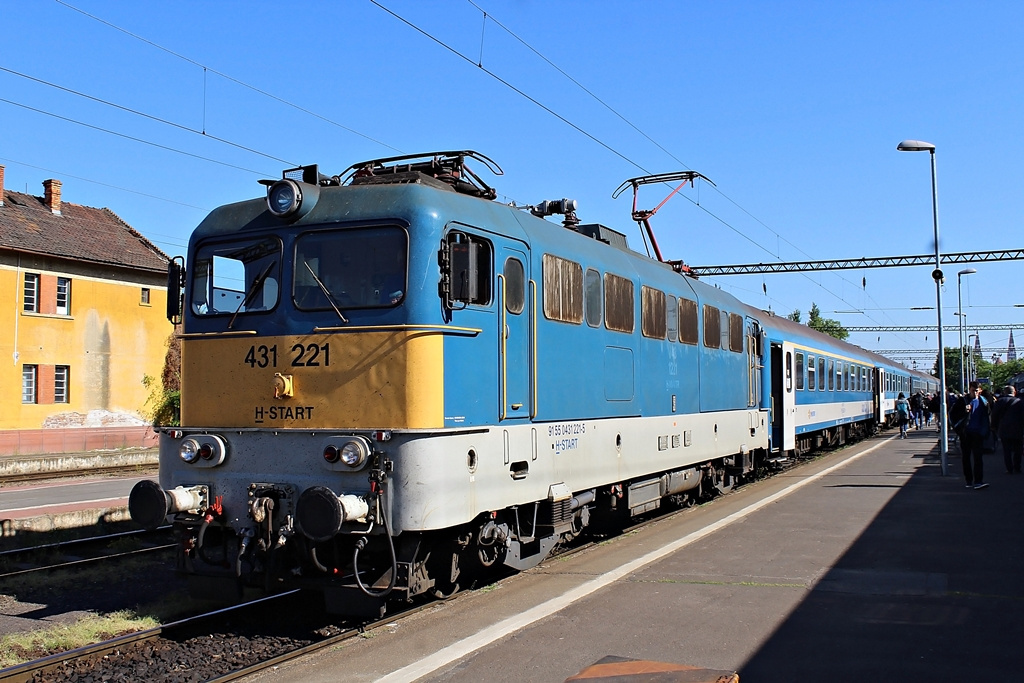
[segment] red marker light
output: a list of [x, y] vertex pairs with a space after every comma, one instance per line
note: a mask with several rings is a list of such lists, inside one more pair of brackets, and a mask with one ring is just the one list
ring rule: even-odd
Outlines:
[[338, 448], [332, 445], [329, 445], [324, 448], [323, 455], [324, 460], [329, 463], [333, 463], [338, 462], [340, 455]]
[[200, 444], [199, 452], [200, 456], [205, 460], [209, 460], [213, 458], [214, 454], [214, 450], [211, 444], [207, 443]]

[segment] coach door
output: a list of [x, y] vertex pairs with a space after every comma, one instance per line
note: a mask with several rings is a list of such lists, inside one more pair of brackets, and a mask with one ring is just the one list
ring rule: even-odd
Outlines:
[[531, 333], [534, 316], [535, 286], [530, 277], [530, 263], [527, 246], [518, 242], [498, 246], [497, 279], [499, 326], [499, 379], [500, 391], [499, 420], [529, 419], [534, 416], [536, 408], [532, 394], [536, 361], [532, 352]]
[[792, 344], [786, 342], [771, 344], [772, 386], [771, 419], [772, 429], [772, 451], [789, 451], [795, 449], [795, 419], [796, 415], [794, 385], [794, 352]]

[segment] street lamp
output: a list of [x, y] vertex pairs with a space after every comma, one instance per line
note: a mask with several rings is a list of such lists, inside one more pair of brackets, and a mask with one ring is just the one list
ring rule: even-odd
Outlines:
[[932, 273], [936, 286], [936, 297], [938, 352], [938, 368], [940, 384], [940, 435], [939, 442], [941, 475], [946, 477], [948, 468], [948, 416], [942, 317], [942, 305], [941, 290], [943, 279], [940, 257], [936, 170], [935, 144], [916, 140], [904, 140], [897, 146], [897, 150], [914, 152], [925, 151], [930, 153], [931, 168], [933, 216], [935, 255], [935, 267]]
[[975, 274], [978, 271], [974, 268], [967, 268], [957, 272], [958, 296], [959, 337], [960, 351], [959, 355], [960, 359], [960, 380], [961, 392], [966, 390], [964, 366], [964, 344], [965, 316], [962, 311], [961, 279], [963, 275]]

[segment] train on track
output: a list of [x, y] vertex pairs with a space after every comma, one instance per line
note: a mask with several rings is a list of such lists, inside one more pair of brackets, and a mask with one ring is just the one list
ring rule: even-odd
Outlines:
[[[363, 161], [339, 176], [325, 176], [313, 165], [283, 172], [282, 179], [265, 181], [267, 196], [214, 209], [191, 235], [187, 256], [169, 266], [168, 316], [181, 327], [181, 426], [161, 429], [159, 481], [140, 482], [129, 497], [132, 519], [149, 528], [171, 519], [181, 538], [180, 562], [199, 592], [222, 594], [252, 584], [272, 591], [295, 586], [321, 590], [330, 610], [355, 614], [381, 614], [388, 601], [452, 593], [492, 566], [528, 569], [545, 559], [557, 544], [597, 525], [717, 494], [764, 468], [819, 446], [865, 436], [890, 421], [898, 392], [937, 391], [937, 379], [754, 307], [689, 275], [685, 266], [632, 251], [621, 232], [577, 218], [575, 201], [559, 198], [528, 207], [502, 204], [468, 162], [501, 174], [492, 160], [470, 150]], [[635, 188], [662, 177], [627, 180]], [[643, 226], [651, 212], [633, 212]]]

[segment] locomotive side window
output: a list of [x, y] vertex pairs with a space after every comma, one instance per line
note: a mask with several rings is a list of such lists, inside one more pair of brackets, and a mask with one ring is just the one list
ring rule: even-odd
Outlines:
[[683, 298], [679, 298], [679, 341], [686, 344], [696, 345], [699, 340], [698, 315], [696, 302]]
[[667, 334], [666, 302], [666, 296], [663, 291], [646, 286], [641, 287], [641, 327], [643, 336], [658, 339], [665, 339]]
[[720, 315], [720, 331], [721, 337], [720, 344], [720, 348], [725, 349], [731, 348], [731, 341], [730, 314], [723, 310]]
[[319, 231], [302, 234], [296, 241], [294, 267], [293, 296], [296, 307], [303, 310], [328, 310], [335, 308], [343, 312], [348, 309], [387, 307], [397, 305], [405, 297], [408, 238], [403, 228], [390, 227]]
[[804, 390], [804, 354], [800, 352], [795, 353], [796, 363], [796, 390]]
[[505, 263], [503, 274], [504, 278], [505, 298], [505, 304], [507, 312], [518, 315], [523, 312], [525, 304], [525, 278], [523, 265], [518, 259], [508, 258]]
[[676, 342], [678, 325], [678, 306], [676, 297], [668, 295], [666, 299], [666, 312], [668, 340], [672, 342]]
[[601, 275], [596, 269], [587, 269], [585, 276], [585, 299], [586, 319], [588, 324], [592, 327], [597, 327], [601, 324], [602, 318], [602, 300]]
[[704, 346], [708, 348], [720, 348], [721, 340], [721, 335], [720, 312], [718, 308], [706, 304], [703, 306], [704, 338]]
[[816, 365], [814, 356], [808, 356], [807, 381], [807, 387], [810, 392], [816, 389]]
[[463, 232], [453, 230], [446, 236], [441, 254], [441, 266], [442, 276], [440, 285], [441, 295], [450, 308], [454, 303], [487, 305], [491, 300], [491, 288], [493, 253], [493, 248], [490, 242]]
[[191, 310], [197, 316], [225, 315], [270, 310], [276, 306], [279, 296], [279, 287], [282, 258], [282, 244], [276, 236], [227, 243], [202, 244], [197, 250], [192, 268]]
[[635, 325], [634, 318], [634, 285], [631, 280], [609, 273], [605, 273], [605, 325], [607, 329], [627, 333], [632, 333]]
[[729, 337], [729, 349], [733, 352], [742, 353], [744, 350], [744, 335], [743, 318], [741, 315], [729, 313], [729, 326], [730, 330]]
[[548, 254], [543, 254], [543, 304], [545, 317], [551, 320], [576, 324], [581, 324], [583, 317], [583, 273], [581, 264]]

